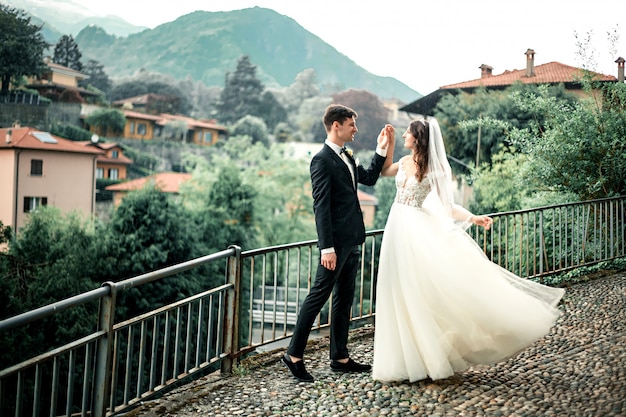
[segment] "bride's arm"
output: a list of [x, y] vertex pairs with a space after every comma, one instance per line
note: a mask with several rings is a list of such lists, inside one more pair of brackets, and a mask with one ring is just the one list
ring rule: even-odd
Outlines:
[[387, 152], [386, 157], [381, 173], [382, 176], [396, 176], [398, 169], [398, 163], [393, 163], [393, 157], [395, 145], [395, 131], [391, 125], [386, 125], [381, 132], [381, 136], [385, 138], [387, 142], [386, 147]]
[[493, 221], [489, 216], [483, 215], [474, 215], [468, 210], [461, 206], [456, 204], [452, 204], [451, 210], [451, 214], [454, 219], [461, 222], [470, 222], [476, 225], [484, 227], [487, 231], [489, 229]]
[[381, 175], [386, 177], [390, 176], [394, 176], [397, 175], [399, 162], [396, 162], [382, 168]]

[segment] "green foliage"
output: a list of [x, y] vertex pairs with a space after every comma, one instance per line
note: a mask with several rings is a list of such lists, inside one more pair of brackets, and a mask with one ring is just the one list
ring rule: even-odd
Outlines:
[[[355, 110], [358, 114], [357, 123], [358, 132], [355, 136], [355, 142], [349, 145], [356, 151], [365, 149], [368, 150], [375, 150], [378, 136], [385, 124], [389, 122], [388, 117], [388, 111], [378, 97], [371, 93], [363, 90], [348, 90], [333, 95], [334, 102], [347, 106]], [[318, 126], [321, 126], [324, 133], [322, 137], [325, 139], [326, 135], [324, 127], [320, 117]]]
[[[101, 237], [102, 243], [102, 263], [98, 277], [99, 281], [117, 281], [142, 274], [191, 259], [195, 239], [192, 230], [190, 216], [181, 205], [174, 202], [170, 194], [161, 192], [153, 183], [142, 189], [129, 193], [114, 212], [110, 222]], [[143, 285], [141, 291], [134, 289], [124, 292], [119, 298], [121, 316], [128, 317], [145, 312], [155, 307], [174, 301], [199, 289], [199, 279], [188, 273]]]
[[50, 133], [57, 136], [74, 141], [87, 141], [91, 139], [93, 133], [89, 131], [74, 125], [68, 124], [55, 123], [50, 130]]
[[263, 113], [262, 104], [262, 95], [264, 90], [264, 86], [256, 76], [256, 67], [251, 62], [249, 56], [243, 55], [238, 61], [237, 66], [234, 72], [226, 74], [224, 89], [222, 90], [217, 108], [219, 120], [225, 123], [232, 123], [246, 116], [259, 116]]
[[151, 173], [159, 163], [159, 159], [152, 153], [148, 152], [144, 152], [127, 145], [124, 147], [124, 151], [125, 155], [133, 161], [132, 167], [135, 169], [140, 168], [145, 173]]
[[[7, 253], [3, 254], [1, 282], [0, 286], [7, 287], [8, 301], [6, 309], [2, 314], [15, 315], [78, 294], [94, 289], [96, 285], [91, 277], [98, 265], [98, 250], [93, 227], [76, 213], [72, 213], [62, 216], [57, 208], [50, 207], [42, 207], [30, 214], [26, 224], [10, 245]], [[93, 303], [55, 315], [53, 318], [38, 323], [24, 330], [30, 337], [17, 337], [10, 346], [14, 356], [10, 359], [14, 362], [28, 353], [40, 353], [42, 349], [68, 342], [70, 337], [83, 335], [92, 328], [97, 307]], [[3, 333], [2, 337], [11, 337]]]
[[[543, 126], [544, 118], [542, 114], [531, 112], [527, 109], [519, 108], [512, 96], [513, 93], [535, 94], [538, 89], [537, 85], [516, 84], [504, 90], [488, 90], [480, 88], [471, 93], [459, 91], [454, 94], [448, 94], [441, 99], [435, 110], [435, 114], [440, 124], [446, 145], [447, 153], [466, 165], [477, 167], [483, 162], [490, 163], [494, 154], [511, 145], [508, 135], [510, 129], [519, 128], [531, 125], [536, 126]], [[566, 93], [563, 86], [541, 87], [547, 89], [547, 93], [557, 101], [567, 103], [573, 101], [573, 97]], [[455, 172], [463, 172], [455, 163], [452, 167]]]
[[38, 75], [46, 69], [43, 59], [43, 52], [50, 45], [45, 41], [41, 31], [41, 27], [31, 23], [31, 18], [22, 10], [12, 8], [0, 3], [0, 50], [0, 75], [1, 85], [0, 94], [7, 94], [11, 83], [23, 76]]
[[376, 208], [374, 225], [373, 229], [382, 229], [385, 227], [389, 213], [395, 197], [396, 191], [395, 177], [380, 177], [375, 186], [375, 195], [378, 200], [378, 204]]
[[151, 114], [168, 113], [189, 115], [192, 108], [187, 98], [187, 94], [181, 89], [180, 84], [170, 76], [153, 73], [144, 70], [140, 70], [135, 76], [122, 80], [113, 87], [109, 92], [109, 99], [112, 101], [148, 94], [156, 95], [147, 106], [146, 111]]
[[56, 44], [54, 49], [53, 62], [60, 65], [70, 68], [77, 71], [83, 71], [83, 66], [81, 59], [82, 55], [78, 46], [71, 35], [63, 35]]
[[110, 132], [116, 134], [123, 132], [125, 126], [126, 120], [123, 112], [117, 109], [108, 108], [96, 111], [89, 115], [86, 120], [86, 123], [91, 126], [102, 130], [103, 134], [106, 135]]
[[289, 114], [297, 111], [304, 100], [321, 95], [318, 85], [317, 74], [313, 68], [308, 68], [297, 74], [293, 83], [286, 88], [282, 90], [282, 94], [277, 97], [280, 102]]
[[80, 85], [87, 88], [91, 86], [102, 92], [103, 94], [107, 94], [110, 90], [113, 84], [104, 70], [104, 65], [95, 60], [89, 59], [87, 63], [83, 69], [83, 73], [84, 73], [90, 77], [86, 80], [80, 81], [79, 84]]
[[536, 181], [532, 176], [528, 178], [520, 175], [527, 158], [523, 155], [502, 151], [492, 156], [492, 164], [483, 164], [474, 179], [473, 184], [474, 189], [473, 198], [468, 209], [475, 213], [492, 213], [521, 210], [524, 198], [536, 190]]
[[530, 169], [548, 190], [574, 194], [581, 200], [585, 200], [626, 194], [626, 115], [626, 86], [622, 83], [596, 83], [589, 77], [582, 82], [588, 92], [594, 90], [598, 93], [572, 104], [564, 104], [551, 97], [545, 89], [541, 89], [538, 94], [514, 94], [513, 98], [519, 107], [535, 114], [542, 114], [546, 121], [545, 126], [533, 126], [512, 130], [511, 137], [529, 157]]
[[266, 91], [262, 92], [259, 116], [267, 125], [270, 130], [274, 129], [279, 123], [287, 121], [288, 117], [287, 112], [281, 104], [277, 100], [273, 93]]
[[252, 143], [260, 143], [269, 146], [269, 140], [268, 129], [263, 119], [253, 116], [244, 116], [236, 122], [230, 130], [231, 138], [237, 136], [246, 136], [251, 138]]
[[[266, 246], [314, 238], [315, 232], [312, 214], [312, 204], [310, 198], [308, 164], [305, 160], [292, 160], [286, 159], [281, 145], [266, 146], [260, 143], [253, 144], [249, 136], [232, 137], [216, 149], [209, 161], [198, 158], [191, 160], [195, 187], [183, 189], [184, 201], [192, 211], [199, 213], [203, 219], [200, 223], [208, 223], [212, 217], [224, 223], [223, 218], [231, 219], [234, 213], [240, 213], [231, 221], [226, 221], [226, 230], [223, 224], [216, 224], [208, 236], [222, 236], [222, 230], [232, 236], [241, 236], [242, 240], [236, 243], [230, 238], [221, 243], [220, 250], [226, 245], [237, 243], [246, 248], [257, 246]], [[253, 193], [253, 209], [251, 218], [241, 216], [246, 210], [250, 193]], [[217, 203], [229, 198], [240, 200], [235, 207]], [[230, 207], [228, 216], [215, 208], [207, 214], [207, 207], [220, 207]], [[228, 173], [233, 166], [241, 173], [237, 177], [232, 173]], [[245, 227], [240, 231], [230, 231], [227, 227]], [[229, 180], [217, 180], [221, 176], [226, 176]], [[245, 192], [236, 190], [241, 186]], [[214, 187], [221, 189], [219, 194]]]

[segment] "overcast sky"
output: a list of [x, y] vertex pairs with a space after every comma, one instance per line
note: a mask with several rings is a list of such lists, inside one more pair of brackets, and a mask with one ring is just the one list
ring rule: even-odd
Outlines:
[[[427, 2], [420, 0], [125, 0], [73, 0], [101, 15], [114, 14], [133, 24], [152, 28], [197, 10], [222, 11], [258, 6], [272, 9], [291, 18], [367, 70], [377, 75], [396, 78], [424, 96], [444, 85], [480, 78], [480, 64], [492, 65], [494, 75], [508, 70], [525, 69], [527, 48], [535, 49], [535, 65], [556, 61], [573, 66], [583, 66], [584, 62], [578, 53], [577, 40], [584, 41], [591, 35], [591, 46], [585, 54], [593, 57], [594, 69], [605, 74], [617, 76], [617, 56], [626, 57], [626, 0], [519, 0], [514, 2], [505, 0], [431, 0]], [[617, 33], [619, 39], [612, 51], [608, 33]]]

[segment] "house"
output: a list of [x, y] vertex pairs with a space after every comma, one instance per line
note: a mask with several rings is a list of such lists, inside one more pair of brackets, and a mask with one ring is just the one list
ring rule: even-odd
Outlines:
[[172, 132], [182, 131], [182, 137], [179, 138], [173, 137], [175, 139], [179, 139], [183, 142], [190, 142], [199, 145], [214, 145], [221, 139], [225, 139], [227, 132], [226, 127], [218, 125], [213, 121], [209, 121], [199, 120], [185, 116], [162, 113], [161, 118], [157, 123], [157, 135], [166, 139], [171, 139]]
[[[492, 67], [484, 64], [479, 67], [481, 71], [479, 78], [473, 80], [455, 83], [443, 86], [437, 90], [413, 102], [403, 106], [400, 110], [411, 114], [432, 115], [437, 104], [445, 94], [455, 94], [459, 91], [472, 92], [480, 86], [490, 90], [502, 90], [516, 83], [529, 84], [550, 84], [554, 85], [563, 84], [567, 91], [580, 95], [584, 94], [579, 80], [583, 74], [583, 70], [557, 62], [552, 62], [535, 66], [535, 50], [529, 49], [525, 52], [526, 58], [526, 68], [521, 70], [508, 70], [498, 75], [494, 75]], [[593, 73], [600, 82], [615, 82], [618, 78], [608, 75]], [[621, 64], [617, 61], [621, 65], [623, 75], [623, 61]]]
[[130, 110], [142, 113], [157, 115], [164, 112], [170, 112], [173, 104], [178, 104], [172, 102], [180, 100], [176, 97], [175, 97], [150, 93], [114, 101], [110, 104], [114, 107], [126, 110]]
[[[173, 140], [200, 145], [210, 146], [225, 138], [227, 134], [227, 128], [217, 124], [213, 121], [198, 120], [187, 116], [162, 113], [157, 115], [140, 112], [132, 110], [122, 109], [126, 120], [125, 126], [122, 135], [124, 138], [144, 140], [151, 140], [158, 139]], [[99, 135], [106, 137], [116, 137], [117, 135], [110, 132], [102, 132], [94, 127], [90, 127], [91, 131]], [[86, 118], [88, 114], [84, 113], [82, 118]]]
[[118, 206], [125, 195], [129, 192], [141, 189], [149, 184], [153, 184], [164, 192], [178, 194], [179, 190], [181, 184], [191, 179], [191, 174], [187, 173], [163, 172], [148, 176], [105, 187], [105, 190], [113, 192], [113, 201], [115, 206]]
[[97, 158], [105, 153], [101, 149], [82, 145], [32, 128], [15, 125], [13, 128], [0, 128], [0, 196], [2, 203], [0, 207], [0, 220], [6, 225], [10, 225], [15, 231], [25, 225], [28, 214], [40, 206], [50, 205], [58, 208], [64, 213], [75, 211], [88, 215], [94, 214], [95, 206], [95, 178]]
[[103, 179], [122, 180], [127, 178], [127, 168], [134, 162], [123, 154], [123, 149], [119, 144], [112, 142], [100, 142], [97, 136], [93, 135], [96, 137], [91, 141], [76, 142], [84, 146], [90, 146], [102, 150], [104, 153], [97, 158], [96, 173], [96, 179]]
[[45, 61], [47, 68], [41, 75], [28, 78], [26, 88], [37, 90], [39, 94], [45, 97], [50, 97], [57, 98], [66, 93], [74, 93], [79, 95], [81, 99], [98, 96], [98, 94], [80, 87], [79, 86], [79, 81], [88, 80], [89, 76], [83, 73], [61, 65], [54, 63], [48, 57]]

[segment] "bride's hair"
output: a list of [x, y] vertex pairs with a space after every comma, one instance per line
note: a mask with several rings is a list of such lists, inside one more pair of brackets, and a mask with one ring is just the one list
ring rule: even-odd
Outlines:
[[427, 121], [419, 120], [413, 120], [409, 126], [409, 130], [413, 137], [416, 139], [414, 143], [414, 151], [413, 160], [416, 165], [417, 170], [415, 175], [418, 181], [422, 181], [428, 171], [429, 155], [428, 149], [429, 143], [429, 126]]

